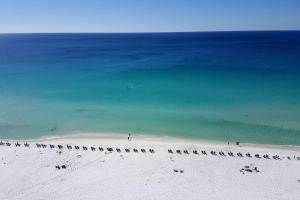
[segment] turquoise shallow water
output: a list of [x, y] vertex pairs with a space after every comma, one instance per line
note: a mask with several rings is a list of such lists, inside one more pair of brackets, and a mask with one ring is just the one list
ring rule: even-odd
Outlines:
[[228, 141], [238, 140], [245, 142], [277, 144], [293, 144], [300, 145], [300, 89], [299, 32], [279, 34], [271, 32], [253, 33], [226, 33], [138, 34], [92, 34], [0, 35], [0, 138], [27, 138], [78, 133], [125, 133], [159, 135]]

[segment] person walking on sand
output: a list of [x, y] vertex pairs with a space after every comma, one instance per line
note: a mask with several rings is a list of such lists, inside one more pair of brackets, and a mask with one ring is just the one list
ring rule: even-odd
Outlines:
[[128, 137], [128, 141], [130, 141], [131, 134], [129, 133]]

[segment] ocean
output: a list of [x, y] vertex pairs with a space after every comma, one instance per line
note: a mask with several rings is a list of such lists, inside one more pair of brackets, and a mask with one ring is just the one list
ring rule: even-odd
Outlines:
[[284, 31], [254, 32], [202, 32], [182, 33], [72, 34], [0, 34], [0, 138], [23, 139], [83, 133], [109, 133], [159, 135], [210, 140], [293, 145], [300, 145], [300, 31]]

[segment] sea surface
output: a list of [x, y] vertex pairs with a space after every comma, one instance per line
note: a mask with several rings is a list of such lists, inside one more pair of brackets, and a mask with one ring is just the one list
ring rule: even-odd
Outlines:
[[82, 133], [110, 133], [164, 135], [187, 138], [258, 143], [300, 145], [300, 31], [275, 31], [273, 32], [221, 32], [104, 34], [0, 34], [0, 138], [16, 138], [21, 139]]

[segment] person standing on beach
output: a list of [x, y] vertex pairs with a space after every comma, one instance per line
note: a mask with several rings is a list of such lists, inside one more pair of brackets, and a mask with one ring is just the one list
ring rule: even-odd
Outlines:
[[130, 141], [131, 134], [129, 133], [128, 137], [128, 141]]

